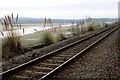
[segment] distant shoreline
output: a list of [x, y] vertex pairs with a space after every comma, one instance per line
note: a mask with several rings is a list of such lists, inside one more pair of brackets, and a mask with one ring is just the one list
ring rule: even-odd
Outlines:
[[[19, 19], [19, 23], [22, 24], [43, 24], [44, 20], [44, 18], [30, 18], [24, 17], [20, 17]], [[52, 23], [56, 24], [54, 23], [72, 23], [73, 21], [76, 22], [87, 22], [86, 19], [52, 19], [51, 17]], [[95, 22], [101, 22], [99, 23], [103, 22], [101, 23], [106, 22], [114, 22], [118, 21], [118, 18], [92, 18], [92, 21]], [[5, 18], [0, 18], [2, 20]]]

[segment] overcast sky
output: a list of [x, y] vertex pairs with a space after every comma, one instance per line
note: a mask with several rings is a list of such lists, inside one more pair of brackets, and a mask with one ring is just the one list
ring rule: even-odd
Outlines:
[[20, 18], [21, 17], [33, 17], [38, 18], [42, 17], [59, 18], [74, 19], [81, 18], [85, 18], [87, 16], [89, 17], [104, 18], [102, 17], [107, 18], [114, 18], [118, 17], [118, 1], [120, 0], [1, 0], [0, 3], [0, 17], [5, 17], [3, 16], [9, 14], [14, 13], [16, 15], [18, 12]]

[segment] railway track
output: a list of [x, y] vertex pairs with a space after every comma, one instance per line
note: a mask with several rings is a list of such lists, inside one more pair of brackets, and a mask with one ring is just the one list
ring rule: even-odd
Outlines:
[[2, 80], [40, 80], [38, 79], [42, 80], [45, 79], [54, 72], [61, 68], [75, 58], [79, 55], [84, 52], [95, 44], [101, 40], [106, 37], [117, 29], [119, 27], [111, 27], [109, 28], [108, 28], [102, 31], [96, 33], [84, 38], [83, 39], [61, 48], [49, 53], [41, 57], [39, 57], [35, 59], [23, 64], [9, 70], [1, 73], [0, 74], [2, 76]]

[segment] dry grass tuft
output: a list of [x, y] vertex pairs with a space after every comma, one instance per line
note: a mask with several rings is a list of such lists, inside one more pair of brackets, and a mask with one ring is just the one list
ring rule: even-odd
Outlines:
[[96, 29], [96, 25], [94, 23], [90, 23], [87, 28], [88, 28], [88, 31], [95, 31]]
[[60, 42], [58, 41], [62, 40], [66, 38], [64, 34], [62, 33], [64, 32], [59, 31], [54, 34], [56, 34], [53, 39], [53, 43]]
[[47, 44], [52, 44], [53, 42], [53, 37], [51, 32], [49, 31], [44, 31], [41, 38], [41, 42]]
[[79, 28], [80, 23], [79, 25], [78, 22], [76, 26], [74, 20], [72, 23], [71, 29], [69, 30], [73, 36], [79, 35], [80, 33], [80, 26]]
[[11, 16], [9, 15], [5, 16], [3, 22], [1, 21], [3, 20], [0, 20], [2, 25], [3, 25], [3, 28], [6, 33], [1, 32], [2, 36], [3, 36], [2, 41], [2, 47], [3, 53], [12, 52], [18, 52], [22, 49], [21, 44], [20, 37], [18, 33], [18, 32], [15, 31], [15, 27], [17, 27], [17, 29], [20, 29], [21, 26], [19, 26], [18, 21], [18, 15], [17, 13], [16, 22], [14, 20], [13, 12]]

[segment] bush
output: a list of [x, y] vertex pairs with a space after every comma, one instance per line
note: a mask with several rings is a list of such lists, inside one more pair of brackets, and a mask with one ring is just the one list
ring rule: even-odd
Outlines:
[[94, 23], [90, 23], [87, 28], [88, 28], [88, 31], [95, 31], [96, 29], [96, 25]]

